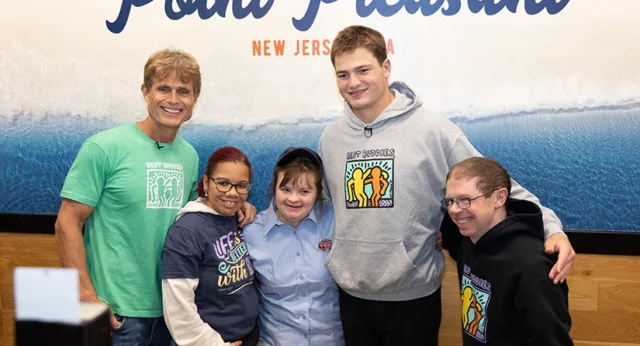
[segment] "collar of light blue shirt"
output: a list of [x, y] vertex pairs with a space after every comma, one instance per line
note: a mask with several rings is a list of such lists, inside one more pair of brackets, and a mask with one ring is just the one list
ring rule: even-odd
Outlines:
[[[277, 208], [273, 199], [272, 199], [269, 206], [267, 210], [267, 219], [265, 225], [265, 231], [264, 235], [266, 236], [268, 232], [277, 226], [285, 225], [285, 223], [279, 220], [276, 212]], [[320, 212], [320, 202], [316, 202], [310, 213], [308, 217], [303, 220], [300, 224], [298, 228], [308, 219], [315, 223], [317, 225], [319, 220], [318, 219]]]

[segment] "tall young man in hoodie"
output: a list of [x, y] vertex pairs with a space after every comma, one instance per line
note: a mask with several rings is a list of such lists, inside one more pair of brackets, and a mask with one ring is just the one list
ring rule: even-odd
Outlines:
[[[344, 116], [326, 127], [319, 142], [319, 152], [325, 165], [327, 192], [333, 200], [336, 224], [333, 247], [326, 264], [328, 269], [340, 287], [340, 307], [346, 345], [437, 345], [441, 313], [440, 287], [445, 255], [435, 250], [436, 234], [443, 218], [440, 202], [444, 196], [446, 177], [450, 167], [467, 158], [481, 155], [470, 143], [459, 128], [443, 116], [422, 110], [422, 100], [405, 84], [399, 81], [389, 85], [391, 64], [387, 57], [384, 37], [373, 29], [361, 26], [350, 26], [341, 31], [333, 42], [331, 57], [335, 70], [338, 88], [345, 101]], [[555, 281], [562, 282], [571, 268], [575, 254], [556, 215], [549, 209], [543, 208], [547, 252], [559, 252], [559, 260], [548, 275]], [[540, 204], [537, 198], [514, 182], [513, 196]]]
[[529, 201], [509, 198], [511, 187], [511, 177], [497, 161], [481, 157], [472, 157], [453, 166], [447, 177], [444, 206], [449, 211], [443, 223], [443, 232], [460, 232], [464, 237], [457, 251], [449, 251], [453, 255], [457, 252], [456, 258], [461, 291], [461, 315], [464, 346], [483, 345], [503, 345], [524, 346], [528, 345], [573, 346], [570, 336], [571, 319], [568, 309], [568, 288], [566, 282], [555, 286], [547, 276], [554, 263], [551, 257], [543, 251], [544, 234], [542, 212], [537, 205]]

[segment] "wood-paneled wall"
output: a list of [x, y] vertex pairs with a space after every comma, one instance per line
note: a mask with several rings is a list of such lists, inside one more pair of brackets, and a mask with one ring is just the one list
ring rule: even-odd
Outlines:
[[0, 330], [0, 346], [14, 346], [15, 342], [14, 317], [15, 313], [13, 293], [13, 269], [18, 266], [26, 266], [57, 267], [61, 266], [54, 237], [53, 235], [39, 234], [0, 233], [0, 309], [1, 313]]
[[[640, 257], [593, 255], [579, 254], [576, 263], [568, 280], [570, 295], [570, 308], [573, 321], [572, 335], [576, 346], [640, 346]], [[12, 273], [15, 266], [42, 266], [51, 267], [60, 266], [54, 236], [50, 235], [8, 233], [0, 233], [0, 346], [13, 346], [15, 342], [14, 333], [14, 310]], [[454, 263], [449, 259], [443, 282], [443, 319], [441, 329], [440, 346], [459, 345], [461, 341], [459, 314], [460, 301]]]

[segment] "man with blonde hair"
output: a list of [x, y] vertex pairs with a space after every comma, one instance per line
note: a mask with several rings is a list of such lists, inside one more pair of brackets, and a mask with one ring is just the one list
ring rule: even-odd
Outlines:
[[[445, 179], [450, 167], [468, 157], [481, 156], [458, 127], [445, 117], [424, 111], [421, 99], [405, 83], [395, 82], [390, 85], [391, 63], [387, 56], [385, 39], [378, 31], [362, 26], [351, 26], [342, 30], [334, 40], [331, 53], [338, 89], [345, 101], [344, 116], [326, 127], [319, 142], [319, 152], [324, 163], [326, 184], [334, 205], [335, 231], [332, 250], [326, 266], [340, 287], [340, 307], [346, 345], [437, 345], [441, 313], [440, 285], [444, 264], [444, 255], [436, 250], [436, 237], [444, 214], [440, 207], [445, 188]], [[562, 282], [571, 268], [575, 254], [556, 215], [550, 209], [542, 208], [546, 232], [546, 247], [549, 252], [559, 252], [559, 260], [549, 275], [556, 282]], [[513, 195], [540, 204], [536, 197], [514, 182]], [[349, 183], [354, 179], [361, 183], [353, 194]]]
[[[189, 53], [168, 49], [152, 53], [145, 66], [141, 91], [147, 106], [147, 115], [144, 120], [110, 129], [91, 136], [83, 144], [66, 178], [61, 194], [62, 202], [55, 227], [57, 243], [63, 266], [78, 268], [80, 280], [80, 297], [82, 301], [104, 301], [112, 308], [113, 345], [168, 345], [171, 339], [162, 316], [160, 255], [165, 236], [177, 213], [188, 201], [197, 198], [198, 156], [194, 148], [177, 134], [181, 125], [191, 119], [201, 88], [201, 76], [199, 64]], [[248, 206], [249, 214], [255, 215], [255, 208]]]

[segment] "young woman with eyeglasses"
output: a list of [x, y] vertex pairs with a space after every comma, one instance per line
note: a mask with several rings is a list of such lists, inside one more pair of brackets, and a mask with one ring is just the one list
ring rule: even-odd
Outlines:
[[189, 203], [179, 211], [175, 222], [168, 232], [162, 252], [162, 290], [165, 321], [172, 336], [174, 345], [256, 345], [259, 334], [257, 324], [259, 305], [254, 280], [254, 273], [236, 214], [246, 200], [251, 187], [251, 165], [247, 157], [238, 148], [224, 147], [215, 151], [209, 158], [205, 173], [198, 184], [198, 199]]

